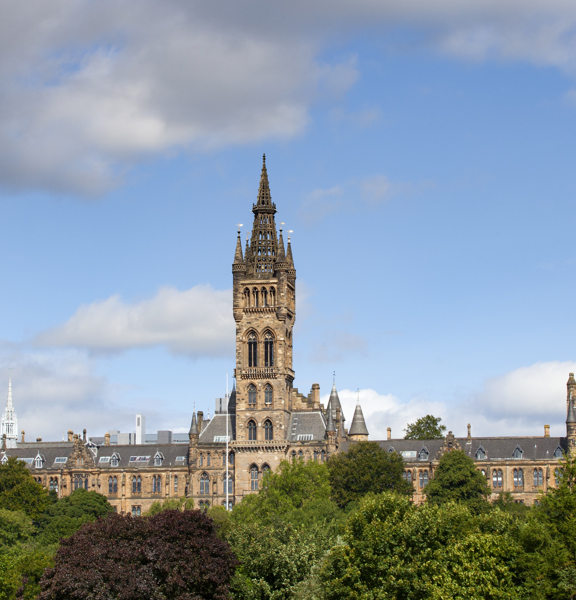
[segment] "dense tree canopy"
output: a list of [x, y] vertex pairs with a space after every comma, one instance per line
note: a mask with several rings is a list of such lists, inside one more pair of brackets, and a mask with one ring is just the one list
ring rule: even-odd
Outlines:
[[106, 516], [114, 512], [114, 508], [108, 503], [106, 497], [94, 491], [88, 491], [84, 489], [77, 489], [69, 496], [63, 498], [46, 509], [39, 521], [41, 543], [46, 544], [57, 543], [61, 538], [70, 536], [84, 524]]
[[46, 489], [34, 480], [24, 462], [18, 460], [14, 457], [9, 457], [5, 464], [0, 464], [0, 508], [15, 511], [22, 511], [33, 519], [37, 520], [52, 501]]
[[228, 588], [236, 563], [227, 543], [216, 536], [212, 521], [201, 511], [167, 510], [151, 517], [141, 518], [112, 514], [105, 519], [86, 524], [72, 536], [62, 541], [56, 555], [54, 568], [46, 571], [41, 582], [42, 590], [39, 600], [86, 600], [96, 598], [111, 600], [173, 600], [225, 600], [228, 596]]
[[331, 456], [328, 462], [329, 474], [329, 479], [332, 489], [332, 498], [342, 508], [358, 500], [368, 493], [380, 493], [386, 491], [395, 491], [401, 494], [411, 494], [413, 490], [412, 485], [402, 478], [404, 470], [402, 457], [397, 452], [387, 452], [381, 448], [377, 442], [358, 442], [350, 445], [348, 451]]
[[487, 497], [492, 490], [487, 486], [486, 479], [476, 468], [473, 460], [462, 451], [455, 450], [446, 453], [442, 456], [434, 473], [434, 477], [426, 487], [426, 494], [429, 502], [439, 504], [447, 502], [465, 502], [476, 511], [488, 508]]
[[440, 439], [444, 437], [444, 433], [446, 430], [446, 426], [441, 423], [441, 418], [430, 415], [427, 415], [416, 420], [416, 422], [408, 424], [405, 430], [405, 439], [419, 440], [436, 439]]
[[520, 599], [516, 588], [520, 580], [515, 570], [516, 544], [508, 533], [513, 524], [512, 517], [498, 510], [476, 516], [464, 505], [455, 504], [414, 506], [409, 499], [396, 494], [386, 493], [379, 495], [368, 495], [361, 503], [359, 509], [351, 515], [341, 544], [334, 546], [320, 572], [324, 598], [328, 600], [355, 599], [369, 600], [384, 599], [396, 600], [413, 599], [423, 600], [452, 598], [457, 600]]

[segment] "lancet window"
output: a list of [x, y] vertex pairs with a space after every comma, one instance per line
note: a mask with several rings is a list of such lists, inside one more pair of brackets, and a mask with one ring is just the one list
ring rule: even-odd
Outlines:
[[522, 469], [514, 469], [513, 473], [513, 477], [514, 487], [523, 487], [524, 484], [523, 479], [523, 473]]
[[265, 388], [264, 397], [265, 395], [265, 404], [266, 406], [270, 406], [272, 405], [273, 397], [273, 390], [271, 385], [267, 384]]
[[254, 420], [250, 420], [248, 423], [248, 438], [250, 441], [254, 441], [257, 439], [256, 435], [257, 433], [256, 424]]
[[543, 484], [543, 470], [540, 468], [535, 468], [533, 472], [534, 486], [535, 487], [541, 487]]
[[254, 465], [253, 465], [250, 470], [251, 476], [251, 490], [253, 491], [257, 491], [258, 489], [259, 475], [258, 468]]
[[269, 441], [273, 440], [273, 426], [271, 421], [270, 420], [266, 420], [264, 424], [265, 440]]
[[201, 475], [200, 482], [200, 494], [204, 495], [208, 495], [210, 493], [209, 488], [210, 487], [208, 474], [204, 473]]
[[132, 493], [136, 494], [137, 493], [141, 493], [141, 478], [139, 475], [138, 477], [134, 476], [132, 479]]
[[257, 350], [258, 346], [257, 339], [256, 335], [254, 333], [250, 333], [248, 337], [248, 367], [257, 367], [258, 365]]
[[257, 395], [257, 391], [255, 386], [256, 385], [252, 384], [248, 387], [248, 402], [249, 406], [254, 407], [256, 406]]
[[264, 338], [264, 353], [265, 367], [274, 367], [274, 341], [272, 336], [268, 331]]
[[109, 494], [116, 494], [118, 491], [118, 484], [117, 477], [109, 477], [108, 484], [109, 482]]

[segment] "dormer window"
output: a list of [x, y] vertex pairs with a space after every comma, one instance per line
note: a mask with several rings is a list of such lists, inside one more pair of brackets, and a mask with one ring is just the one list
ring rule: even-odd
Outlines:
[[164, 458], [163, 454], [159, 452], [157, 452], [154, 456], [154, 466], [159, 467], [157, 466], [161, 466]]
[[564, 454], [562, 449], [559, 445], [554, 452], [554, 457], [558, 459], [563, 457], [563, 453]]
[[475, 456], [476, 460], [482, 460], [486, 459], [487, 455], [485, 450], [481, 445], [476, 452]]
[[38, 453], [34, 460], [34, 464], [35, 468], [39, 469], [42, 468], [43, 463], [45, 458]]
[[426, 447], [423, 447], [420, 451], [418, 455], [418, 458], [421, 460], [427, 460], [429, 456], [430, 453]]
[[119, 463], [120, 455], [116, 453], [114, 453], [111, 458], [110, 463], [112, 467], [118, 467]]
[[513, 458], [516, 459], [522, 459], [523, 457], [523, 452], [519, 445], [517, 445], [513, 453]]
[[395, 452], [395, 448], [394, 447], [390, 447], [388, 450], [389, 453], [391, 453]]
[[1, 458], [0, 463], [4, 465], [5, 464], [8, 462], [8, 457], [5, 453], [2, 457], [2, 460]]

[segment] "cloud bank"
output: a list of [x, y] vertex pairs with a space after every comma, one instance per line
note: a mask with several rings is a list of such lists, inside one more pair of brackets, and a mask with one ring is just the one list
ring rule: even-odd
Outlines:
[[[203, 2], [199, 0], [139, 0], [86, 2], [81, 0], [33, 0], [4, 4], [0, 30], [0, 185], [15, 189], [37, 189], [97, 196], [118, 183], [129, 166], [150, 156], [176, 150], [200, 151], [272, 138], [290, 138], [303, 132], [309, 120], [309, 109], [319, 98], [331, 99], [348, 90], [360, 76], [355, 61], [348, 56], [332, 61], [325, 58], [337, 43], [362, 35], [394, 43], [390, 32], [404, 31], [411, 41], [402, 48], [433, 50], [459, 59], [521, 61], [557, 67], [574, 76], [576, 72], [576, 4], [567, 0], [538, 0], [534, 2], [478, 0], [463, 3], [446, 0], [389, 1], [357, 0], [275, 3], [252, 0], [240, 3]], [[370, 193], [386, 193], [379, 184]]]
[[50, 347], [70, 347], [84, 349], [90, 352], [100, 354], [120, 352], [134, 348], [165, 347], [173, 354], [184, 355], [194, 358], [205, 356], [224, 356], [233, 354], [234, 332], [230, 290], [218, 291], [206, 285], [199, 285], [183, 292], [170, 287], [162, 288], [153, 298], [130, 304], [125, 302], [116, 294], [105, 300], [81, 306], [67, 322], [60, 326], [40, 334], [33, 340], [37, 346]]

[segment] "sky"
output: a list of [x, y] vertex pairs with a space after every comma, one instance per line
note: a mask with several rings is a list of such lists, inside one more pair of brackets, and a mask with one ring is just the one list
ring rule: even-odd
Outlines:
[[2, 290], [0, 297], [0, 390], [12, 379], [15, 409], [27, 439], [59, 440], [68, 428], [98, 436], [109, 430], [133, 431], [135, 413], [147, 415], [147, 430], [187, 431], [193, 409], [213, 414], [215, 398], [224, 395], [234, 369], [234, 324], [231, 311], [231, 270], [238, 223], [249, 232], [264, 152], [277, 219], [291, 234], [297, 277], [297, 316], [294, 337], [295, 386], [305, 393], [317, 382], [326, 403], [334, 374], [349, 424], [359, 394], [371, 438], [403, 437], [405, 425], [428, 413], [439, 417], [457, 435], [465, 435], [468, 422], [474, 436], [541, 435], [547, 423], [553, 436], [565, 436], [566, 380], [576, 366], [572, 320], [575, 279], [576, 4], [572, 1], [420, 0], [354, 0], [207, 2], [192, 0], [31, 0], [25, 3], [3, 2], [0, 28], [0, 246]]

